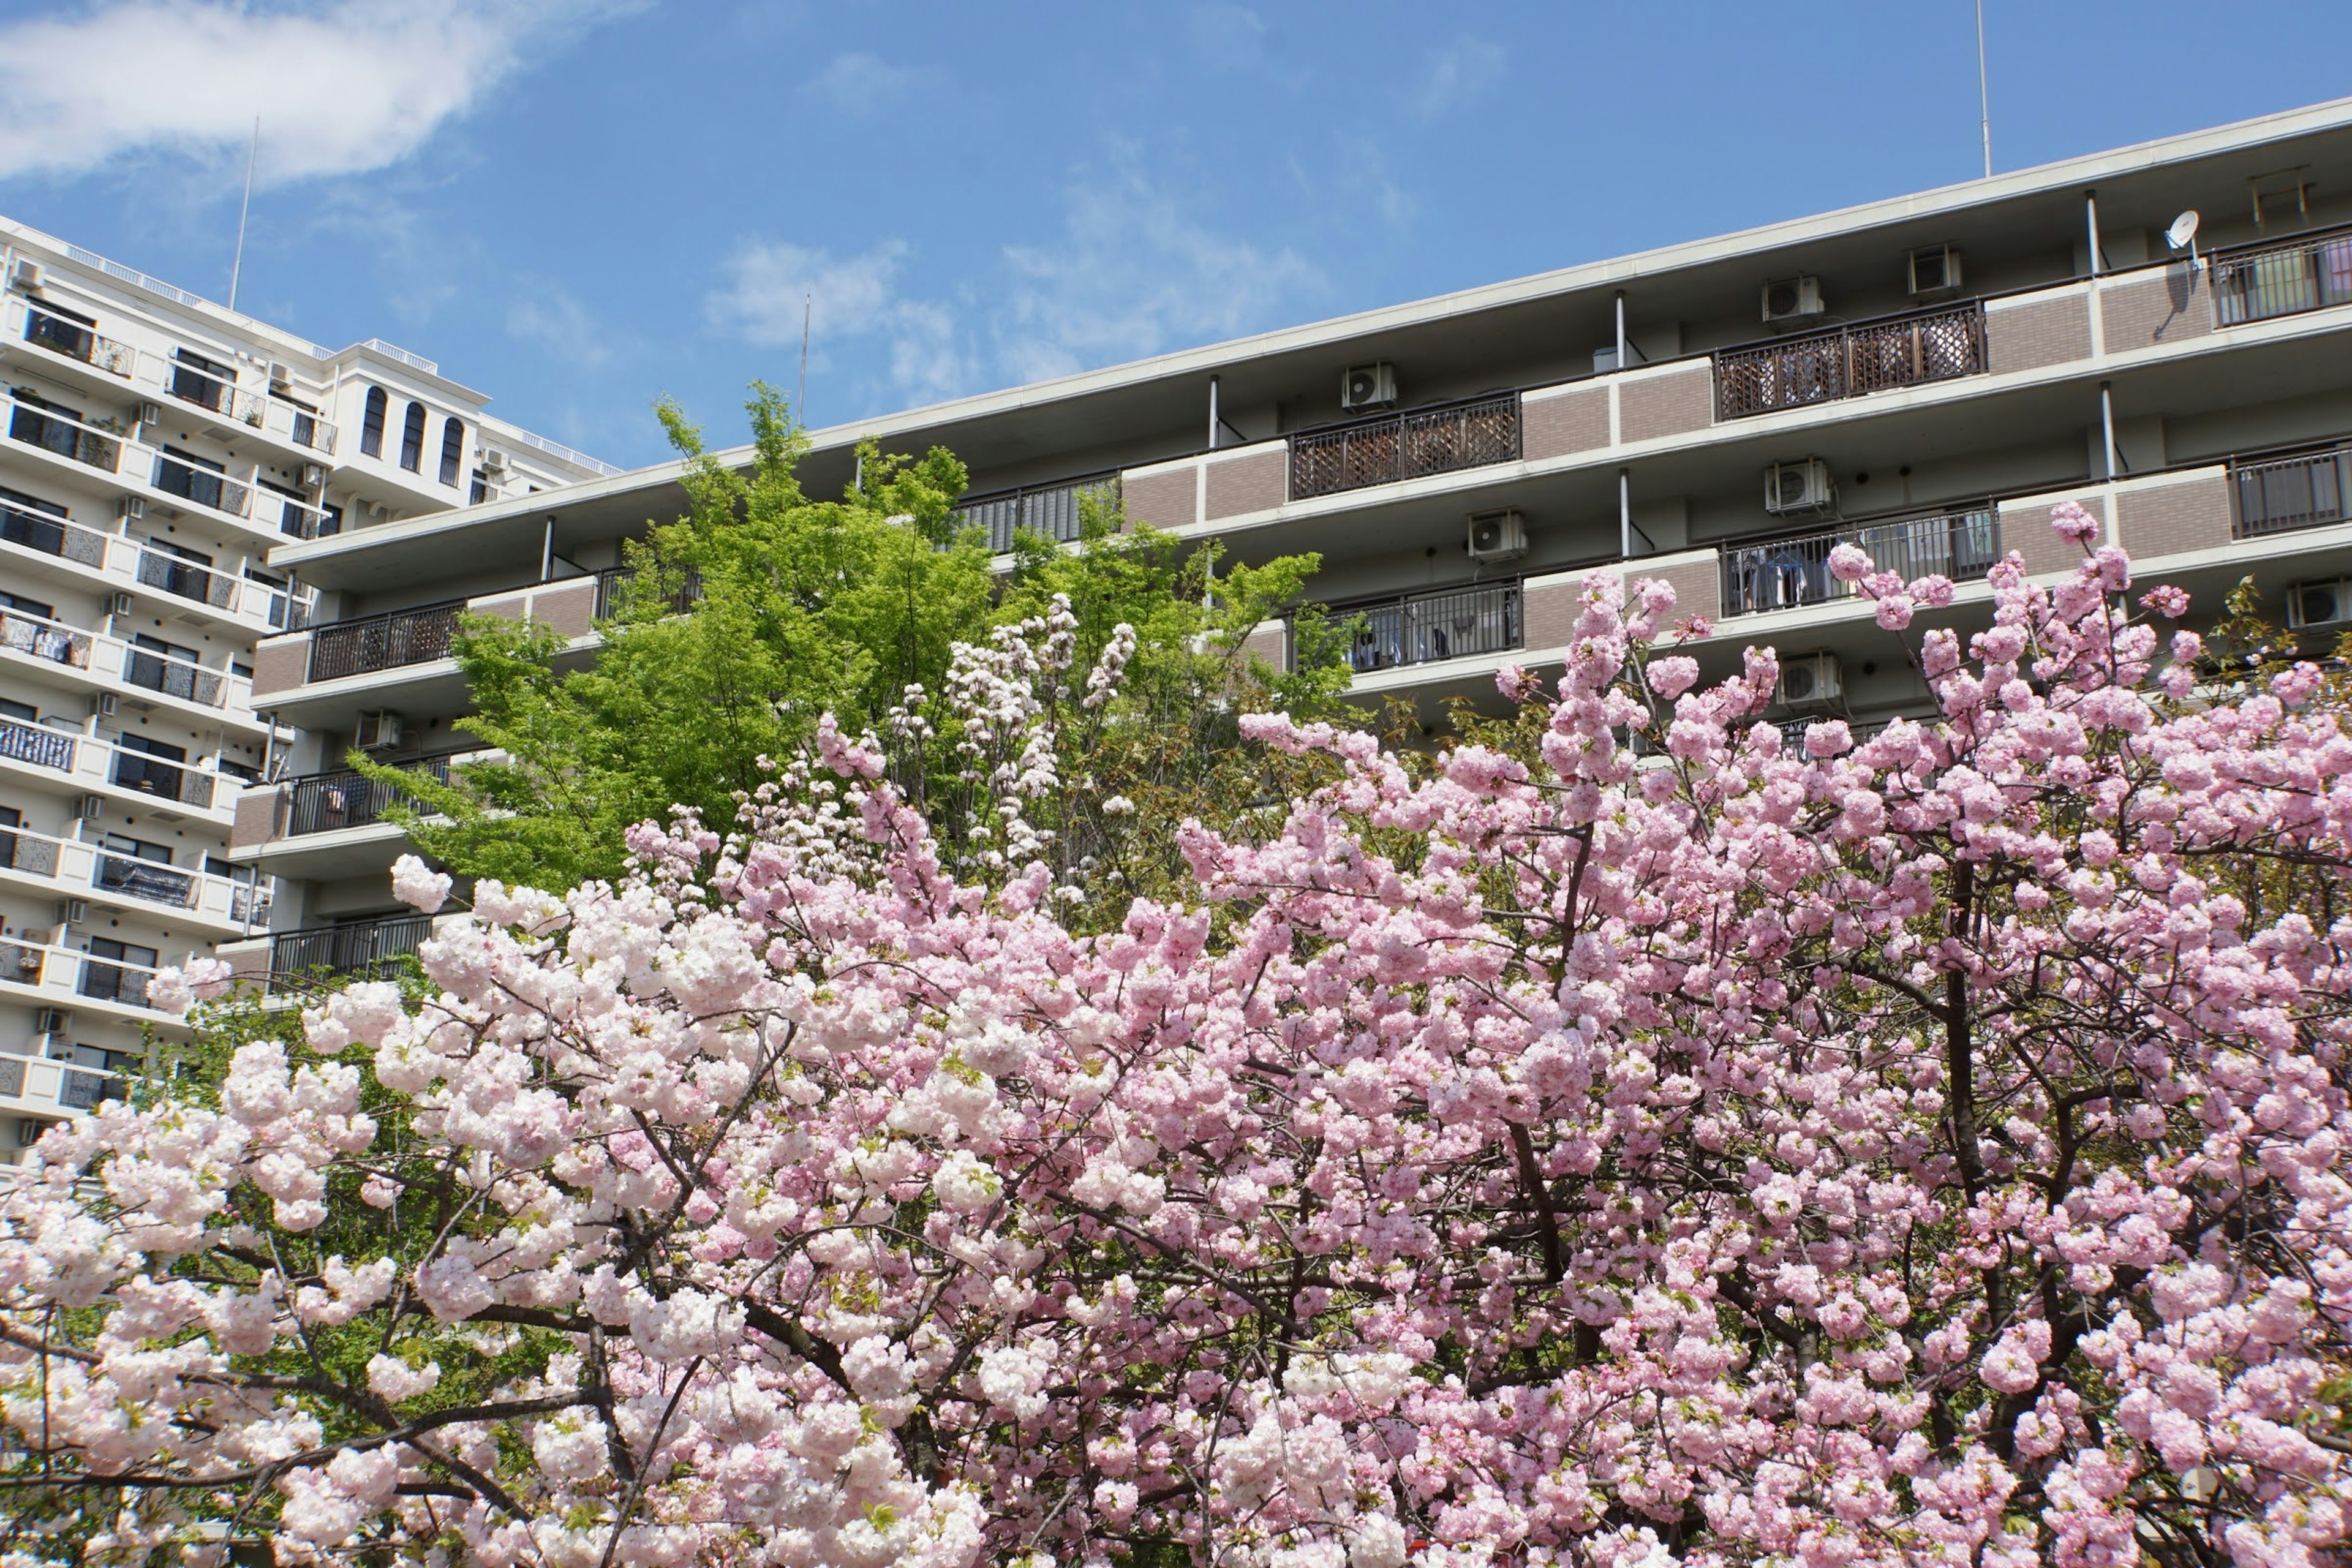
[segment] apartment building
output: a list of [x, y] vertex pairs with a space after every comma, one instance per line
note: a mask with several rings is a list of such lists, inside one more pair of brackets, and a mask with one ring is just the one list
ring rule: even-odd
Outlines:
[[53, 1121], [119, 1092], [154, 1028], [168, 1036], [179, 1026], [147, 998], [155, 968], [271, 929], [288, 905], [271, 869], [231, 860], [229, 841], [242, 795], [281, 769], [296, 734], [253, 705], [254, 658], [262, 639], [308, 625], [320, 601], [299, 570], [269, 563], [272, 548], [607, 478], [618, 470], [484, 415], [485, 395], [443, 376], [434, 363], [376, 339], [334, 353], [47, 236], [0, 220], [0, 1163]]
[[[1865, 726], [1926, 703], [1901, 643], [1826, 571], [1831, 548], [1851, 541], [1908, 576], [1940, 571], [1965, 584], [1955, 605], [1923, 624], [1982, 624], [1988, 567], [2011, 550], [2045, 576], [2072, 565], [2046, 522], [2058, 500], [2079, 500], [2138, 559], [2144, 578], [2181, 583], [2209, 613], [2248, 574], [2294, 626], [2328, 641], [2352, 619], [2352, 110], [2350, 100], [817, 432], [803, 474], [814, 493], [851, 483], [854, 443], [870, 434], [898, 450], [948, 445], [976, 476], [962, 509], [1003, 547], [1017, 527], [1072, 538], [1081, 494], [1116, 491], [1129, 517], [1255, 561], [1302, 549], [1323, 553], [1318, 596], [1363, 618], [1351, 657], [1365, 698], [1491, 696], [1499, 666], [1559, 659], [1584, 575], [1596, 568], [1666, 578], [1713, 628], [1697, 650], [1716, 675], [1755, 642], [1780, 648], [1785, 716], [1842, 715]], [[237, 797], [229, 862], [273, 879], [292, 915], [274, 936], [230, 950], [254, 978], [324, 965], [352, 971], [413, 948], [430, 922], [392, 910], [384, 871], [401, 844], [379, 795], [341, 764], [353, 744], [417, 770], [442, 771], [469, 745], [448, 635], [464, 609], [541, 617], [591, 657], [624, 537], [685, 507], [676, 467], [662, 467], [275, 545], [268, 568], [320, 595], [311, 621], [262, 638], [252, 658], [257, 710], [296, 733], [286, 777]], [[1272, 658], [1286, 658], [1286, 626], [1269, 623], [1252, 640]]]

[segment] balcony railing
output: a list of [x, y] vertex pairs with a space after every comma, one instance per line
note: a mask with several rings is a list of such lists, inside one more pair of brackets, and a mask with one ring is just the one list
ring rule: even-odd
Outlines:
[[142, 647], [126, 647], [122, 677], [128, 683], [162, 694], [209, 707], [221, 707], [225, 684], [221, 673]]
[[1745, 347], [1719, 350], [1713, 354], [1717, 418], [1730, 419], [1983, 373], [1988, 365], [1981, 303], [1970, 302]]
[[209, 808], [213, 802], [215, 780], [213, 774], [163, 758], [117, 748], [110, 779], [116, 785], [163, 800], [200, 809]]
[[1524, 645], [1521, 584], [1513, 581], [1334, 606], [1329, 613], [1334, 620], [1361, 619], [1349, 650], [1349, 666], [1359, 673], [1517, 649]]
[[73, 771], [77, 737], [41, 726], [9, 718], [0, 718], [0, 758], [69, 773]]
[[1411, 411], [1290, 436], [1288, 494], [1294, 500], [1475, 467], [1517, 461], [1521, 452], [1520, 397], [1517, 391], [1443, 406]]
[[0, 540], [89, 566], [102, 568], [105, 557], [105, 536], [45, 513], [0, 502]]
[[142, 550], [136, 571], [140, 584], [187, 599], [222, 609], [233, 605], [236, 596], [237, 580], [174, 556]]
[[2224, 327], [2352, 302], [2352, 228], [2218, 252], [2209, 258], [2217, 321]]
[[1120, 476], [1115, 470], [1036, 486], [1021, 487], [964, 497], [951, 509], [958, 526], [984, 528], [992, 553], [1010, 552], [1016, 532], [1029, 532], [1060, 543], [1080, 538], [1085, 501], [1091, 500], [1107, 508], [1116, 508], [1120, 499]]
[[194, 906], [198, 885], [195, 876], [166, 865], [131, 857], [107, 854], [99, 857], [91, 885], [102, 891], [184, 909]]
[[[599, 621], [610, 618], [615, 612], [624, 595], [623, 585], [635, 575], [634, 568], [619, 567], [602, 569], [595, 574], [596, 581], [593, 617]], [[704, 596], [699, 572], [689, 569], [683, 573], [679, 587], [662, 596], [661, 605], [666, 615], [684, 615]]]
[[0, 868], [42, 878], [54, 878], [58, 872], [60, 841], [16, 829], [0, 829]]
[[2347, 521], [2347, 497], [2352, 494], [2352, 447], [2252, 461], [2232, 460], [2231, 469], [2234, 504], [2234, 535], [2241, 539]]
[[1729, 616], [1794, 607], [1851, 596], [1856, 590], [1832, 575], [1828, 558], [1839, 545], [1853, 544], [1869, 555], [1877, 569], [1897, 573], [1906, 580], [1938, 574], [1958, 582], [1982, 577], [2001, 557], [1998, 511], [1990, 502], [1957, 510], [1885, 521], [1858, 521], [1827, 529], [1763, 540], [1727, 542], [1721, 546], [1723, 615]]
[[152, 482], [157, 489], [211, 509], [242, 518], [251, 515], [253, 501], [252, 488], [212, 469], [198, 467], [161, 453], [155, 458]]
[[28, 305], [23, 340], [127, 380], [134, 374], [136, 354], [130, 347], [100, 335], [89, 325]]
[[11, 610], [0, 612], [0, 645], [25, 655], [73, 668], [88, 668], [93, 645], [89, 636], [61, 625]]
[[83, 997], [141, 1007], [152, 1007], [148, 990], [155, 977], [154, 970], [118, 961], [87, 956], [82, 958], [75, 993]]
[[237, 388], [234, 380], [179, 361], [172, 362], [165, 385], [171, 395], [258, 429], [266, 424], [267, 403], [260, 395]]
[[466, 604], [462, 599], [321, 626], [314, 632], [306, 679], [314, 682], [435, 660], [449, 656]]
[[270, 973], [273, 980], [322, 972], [341, 976], [365, 976], [380, 973], [403, 957], [413, 954], [432, 933], [433, 919], [425, 915], [407, 915], [335, 926], [277, 933], [271, 940]]
[[[327, 832], [376, 823], [393, 807], [413, 807], [418, 803], [409, 793], [379, 784], [348, 769], [297, 777], [290, 782], [286, 836], [293, 837]], [[401, 761], [392, 764], [445, 784], [448, 781], [450, 761], [456, 752]]]
[[121, 434], [87, 425], [57, 412], [14, 398], [9, 400], [8, 435], [14, 439], [90, 467], [111, 472], [119, 471], [123, 443]]

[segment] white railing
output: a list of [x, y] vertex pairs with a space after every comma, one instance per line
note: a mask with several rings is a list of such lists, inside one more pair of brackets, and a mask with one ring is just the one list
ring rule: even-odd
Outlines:
[[3, 400], [8, 411], [7, 434], [16, 441], [109, 473], [121, 473], [123, 448], [137, 446], [123, 431], [91, 425], [50, 408], [21, 401], [11, 395]]
[[0, 872], [40, 879], [64, 889], [85, 889], [101, 900], [125, 909], [157, 905], [228, 927], [250, 924], [257, 906], [264, 912], [274, 899], [274, 883], [255, 884], [205, 871], [181, 868], [111, 851], [102, 845], [9, 827], [0, 828]]
[[317, 602], [317, 590], [293, 592], [144, 548], [140, 542], [121, 534], [100, 532], [48, 513], [0, 502], [0, 543], [33, 551], [88, 570], [89, 574], [113, 586], [153, 588], [218, 610], [259, 630], [292, 630], [307, 624]]
[[95, 736], [9, 718], [0, 718], [0, 773], [12, 764], [64, 778], [79, 788], [109, 788], [173, 804], [185, 810], [226, 813], [248, 781], [213, 765], [169, 759], [117, 746]]
[[[18, 1055], [0, 1048], [0, 1098], [43, 1107], [54, 1105], [68, 1111], [91, 1110], [105, 1100], [124, 1097], [122, 1075], [95, 1069], [59, 1058]], [[9, 1175], [16, 1168], [0, 1165], [0, 1175]], [[0, 1180], [0, 1190], [5, 1190], [7, 1182]]]
[[151, 1005], [147, 993], [158, 971], [143, 965], [58, 946], [8, 938], [0, 940], [0, 999], [77, 1007], [95, 1003], [146, 1011], [157, 1016], [172, 1016]]
[[401, 348], [379, 338], [371, 338], [363, 342], [361, 346], [400, 363], [409, 365], [428, 374], [438, 375], [437, 363]]
[[182, 289], [69, 243], [65, 248], [71, 258], [97, 268], [110, 276], [187, 305], [205, 306], [211, 303], [204, 298]]
[[252, 487], [222, 473], [160, 452], [155, 457], [151, 481], [153, 488], [165, 494], [236, 518], [251, 518], [253, 507]]
[[99, 334], [91, 325], [43, 309], [27, 301], [23, 342], [125, 379], [133, 378], [138, 355], [133, 348]]
[[58, 622], [11, 608], [0, 612], [0, 647], [24, 656], [72, 668], [89, 669], [95, 636]]
[[509, 433], [515, 441], [606, 477], [614, 476], [625, 471], [619, 468], [527, 431], [517, 429]]
[[16, 610], [0, 611], [0, 649], [100, 677], [113, 672], [131, 686], [215, 710], [226, 707], [233, 695], [241, 704], [249, 695], [249, 680], [105, 634], [88, 631]]
[[164, 363], [163, 389], [171, 395], [258, 430], [266, 427], [268, 401], [258, 395], [239, 389], [233, 372], [225, 376], [175, 359], [167, 359]]

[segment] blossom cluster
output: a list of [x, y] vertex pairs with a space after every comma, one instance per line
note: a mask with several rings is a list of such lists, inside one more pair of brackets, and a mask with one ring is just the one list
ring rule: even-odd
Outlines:
[[[1762, 648], [1714, 685], [1671, 643], [1672, 589], [1594, 576], [1557, 681], [1506, 671], [1532, 745], [1460, 745], [1424, 767], [1360, 732], [1254, 716], [1255, 742], [1331, 757], [1338, 778], [1258, 839], [1186, 826], [1192, 893], [1088, 936], [1058, 923], [1045, 864], [1009, 853], [999, 882], [967, 881], [867, 742], [832, 731], [725, 835], [688, 817], [635, 829], [633, 878], [556, 894], [488, 883], [422, 947], [423, 990], [357, 983], [303, 1015], [303, 1045], [241, 1047], [215, 1106], [113, 1103], [47, 1136], [0, 1210], [0, 1415], [45, 1484], [113, 1499], [108, 1549], [209, 1552], [264, 1518], [278, 1558], [560, 1565], [1101, 1563], [1148, 1552], [1265, 1568], [1401, 1568], [1402, 1563], [2105, 1565], [2141, 1561], [2320, 1564], [2347, 1546], [2345, 1434], [2332, 1405], [2352, 1320], [2351, 1009], [2352, 743], [2309, 668], [2216, 691], [2196, 641], [2130, 614], [2128, 562], [2105, 548], [2053, 587], [1996, 566], [1989, 628], [1917, 637], [1939, 716], [1858, 738], [1846, 722], [1771, 723], [1778, 662]], [[1010, 799], [1038, 790], [1027, 686], [1068, 664], [1047, 624], [970, 668], [971, 763]], [[1902, 582], [1843, 550], [1833, 565], [1896, 631], [1954, 603], [1948, 581]], [[437, 908], [447, 883], [406, 866], [402, 895]]]

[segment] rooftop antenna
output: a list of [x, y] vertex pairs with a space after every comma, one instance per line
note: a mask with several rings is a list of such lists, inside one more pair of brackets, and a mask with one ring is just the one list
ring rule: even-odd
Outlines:
[[2172, 250], [2189, 249], [2193, 273], [2200, 264], [2194, 245], [2200, 220], [2199, 212], [2194, 209], [2182, 212], [2165, 231], [2168, 244]]
[[1986, 59], [1983, 12], [1983, 0], [1975, 0], [1977, 43], [1979, 68], [1980, 124], [1982, 138], [1984, 174], [1987, 179], [1994, 174], [1990, 128], [1989, 85]]
[[257, 113], [249, 147], [238, 228], [226, 304], [232, 311], [235, 308], [241, 268], [242, 251], [244, 247], [257, 148], [260, 117]]
[[813, 305], [813, 290], [804, 292], [803, 331], [800, 360], [799, 382], [793, 411], [795, 420], [803, 429], [807, 428], [804, 409], [806, 374], [811, 312]]

